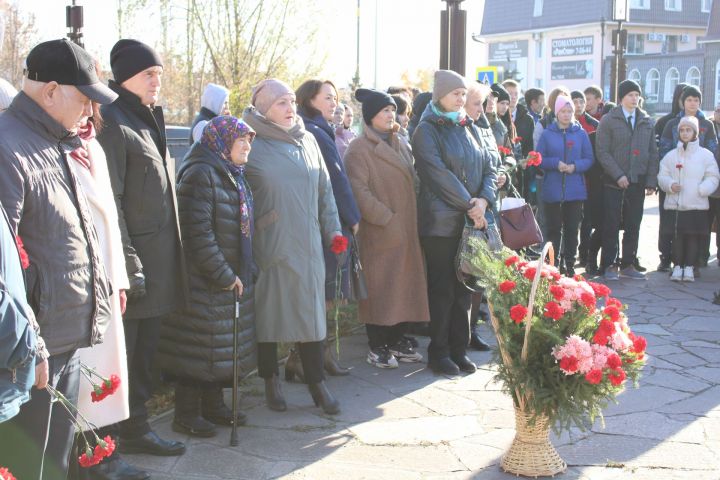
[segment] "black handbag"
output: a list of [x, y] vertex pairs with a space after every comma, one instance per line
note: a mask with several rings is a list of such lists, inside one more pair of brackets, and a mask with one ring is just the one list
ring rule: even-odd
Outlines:
[[366, 300], [368, 296], [366, 281], [362, 265], [360, 259], [359, 243], [355, 235], [351, 233], [351, 257], [350, 261], [352, 296], [354, 301], [362, 300]]
[[475, 275], [476, 270], [472, 267], [470, 259], [477, 254], [477, 240], [487, 243], [491, 251], [495, 253], [499, 253], [503, 247], [502, 239], [495, 223], [488, 223], [486, 228], [480, 229], [475, 227], [473, 222], [469, 220], [466, 215], [465, 223], [455, 259], [456, 275], [459, 281], [471, 292], [476, 293], [482, 290]]

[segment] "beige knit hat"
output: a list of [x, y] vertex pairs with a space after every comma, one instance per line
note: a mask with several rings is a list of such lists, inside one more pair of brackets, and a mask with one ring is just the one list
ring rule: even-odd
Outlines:
[[681, 118], [681, 119], [678, 125], [678, 131], [681, 126], [685, 125], [690, 127], [694, 130], [695, 134], [695, 138], [697, 138], [699, 131], [699, 122], [695, 116], [685, 116]]
[[262, 81], [253, 88], [251, 102], [256, 108], [260, 114], [265, 115], [266, 113], [276, 100], [282, 96], [288, 94], [295, 96], [295, 92], [285, 83], [278, 79], [271, 78]]
[[449, 70], [437, 70], [434, 75], [434, 82], [432, 98], [432, 102], [438, 102], [443, 97], [457, 88], [468, 88], [464, 77], [453, 71]]

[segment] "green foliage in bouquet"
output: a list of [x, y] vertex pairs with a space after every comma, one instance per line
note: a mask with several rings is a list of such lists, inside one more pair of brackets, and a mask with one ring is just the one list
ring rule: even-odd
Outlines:
[[626, 307], [618, 300], [610, 297], [611, 291], [605, 285], [587, 282], [581, 277], [562, 277], [556, 268], [537, 261], [527, 262], [508, 249], [496, 254], [492, 253], [485, 242], [478, 241], [473, 244], [474, 254], [467, 257], [480, 284], [485, 287], [491, 311], [491, 316], [499, 347], [495, 357], [498, 367], [497, 379], [503, 383], [505, 391], [512, 396], [516, 407], [527, 413], [547, 416], [556, 431], [569, 428], [573, 423], [583, 430], [598, 416], [602, 419], [602, 409], [620, 393], [628, 379], [637, 387], [640, 371], [644, 365], [646, 340], [632, 333], [624, 313]]

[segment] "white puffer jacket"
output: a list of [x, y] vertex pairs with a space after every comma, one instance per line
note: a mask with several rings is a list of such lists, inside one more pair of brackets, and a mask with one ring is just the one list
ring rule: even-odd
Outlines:
[[[685, 211], [692, 210], [709, 210], [709, 204], [708, 197], [717, 189], [720, 182], [720, 172], [712, 152], [699, 146], [698, 140], [688, 143], [687, 148], [683, 148], [682, 142], [678, 142], [678, 146], [667, 154], [661, 161], [658, 176], [658, 186], [667, 193], [664, 205], [664, 209]], [[682, 187], [680, 193], [672, 193], [671, 186], [675, 183], [679, 183]]]

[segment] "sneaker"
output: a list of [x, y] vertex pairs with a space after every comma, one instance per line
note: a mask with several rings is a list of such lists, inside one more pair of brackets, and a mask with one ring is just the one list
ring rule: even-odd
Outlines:
[[618, 267], [614, 265], [606, 268], [603, 276], [605, 281], [618, 281], [619, 279]]
[[368, 363], [379, 368], [398, 368], [398, 363], [395, 357], [392, 355], [387, 347], [377, 347], [372, 349], [368, 352], [367, 359]]
[[659, 272], [670, 272], [671, 270], [671, 263], [669, 259], [661, 259], [660, 263], [657, 268], [658, 273]]
[[407, 363], [415, 363], [419, 362], [423, 359], [422, 355], [415, 351], [411, 344], [406, 340], [401, 338], [395, 345], [389, 348], [389, 352], [400, 362]]
[[683, 269], [680, 265], [676, 265], [673, 270], [670, 279], [673, 281], [679, 282], [683, 280]]
[[643, 273], [647, 271], [647, 268], [646, 268], [641, 265], [638, 257], [637, 256], [633, 264], [633, 265], [637, 271]]
[[631, 265], [621, 269], [619, 273], [620, 277], [627, 278], [635, 280], [646, 280], [646, 275], [636, 270], [635, 265]]
[[688, 266], [684, 268], [683, 273], [683, 281], [689, 282], [693, 282], [695, 281], [694, 268], [693, 266]]

